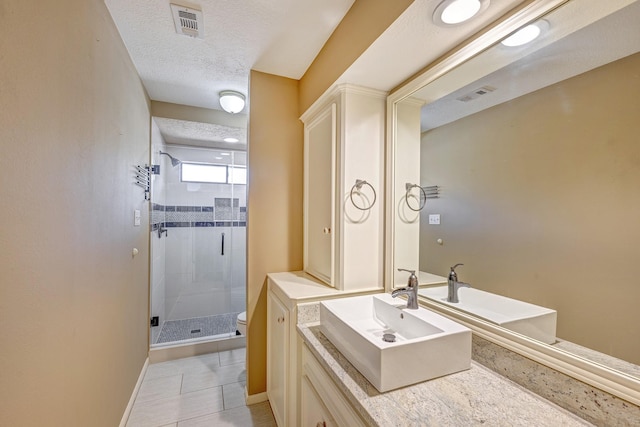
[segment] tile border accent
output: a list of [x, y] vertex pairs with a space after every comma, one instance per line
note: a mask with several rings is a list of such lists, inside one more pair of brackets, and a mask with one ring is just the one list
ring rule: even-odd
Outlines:
[[157, 231], [161, 225], [166, 228], [195, 227], [246, 227], [247, 217], [247, 213], [246, 206], [239, 206], [239, 199], [235, 198], [214, 198], [214, 206], [168, 205], [164, 205], [156, 203], [151, 203], [150, 212], [150, 232]]

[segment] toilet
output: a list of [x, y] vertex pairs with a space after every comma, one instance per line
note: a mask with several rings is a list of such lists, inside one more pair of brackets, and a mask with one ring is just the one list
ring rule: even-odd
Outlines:
[[238, 313], [237, 320], [237, 334], [245, 335], [246, 337], [246, 311], [239, 314]]

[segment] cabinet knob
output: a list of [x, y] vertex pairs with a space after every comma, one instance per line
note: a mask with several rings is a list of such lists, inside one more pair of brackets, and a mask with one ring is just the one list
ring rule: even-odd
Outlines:
[[284, 316], [280, 316], [282, 317], [278, 317], [277, 320], [278, 323], [283, 323], [285, 319], [284, 320]]
[[327, 227], [323, 228], [323, 234], [331, 234], [331, 229], [330, 227]]
[[326, 421], [319, 421], [316, 426], [317, 427], [326, 427]]

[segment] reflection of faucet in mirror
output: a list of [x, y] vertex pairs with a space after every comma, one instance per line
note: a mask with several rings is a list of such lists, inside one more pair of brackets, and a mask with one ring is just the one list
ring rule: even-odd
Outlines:
[[418, 302], [417, 298], [418, 294], [418, 279], [415, 274], [415, 270], [402, 269], [398, 269], [398, 271], [404, 271], [410, 273], [410, 275], [408, 279], [408, 283], [406, 288], [397, 289], [392, 292], [392, 297], [396, 297], [400, 295], [407, 295], [407, 309], [418, 309]]
[[458, 294], [458, 289], [461, 287], [465, 287], [469, 288], [471, 286], [466, 283], [458, 281], [457, 272], [456, 274], [455, 269], [459, 266], [465, 265], [460, 263], [450, 267], [450, 271], [448, 279], [448, 291], [447, 302], [454, 303], [459, 303]]

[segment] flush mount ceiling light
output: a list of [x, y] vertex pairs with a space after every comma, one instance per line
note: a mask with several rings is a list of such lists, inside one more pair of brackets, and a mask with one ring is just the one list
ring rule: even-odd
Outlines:
[[444, 0], [434, 9], [433, 20], [436, 24], [448, 26], [452, 25], [456, 25], [467, 21], [486, 9], [489, 6], [490, 0]]
[[234, 114], [239, 112], [243, 110], [245, 105], [245, 96], [239, 92], [228, 90], [224, 91], [221, 91], [219, 95], [220, 97], [220, 104], [223, 110], [229, 113]]
[[508, 47], [512, 47], [521, 46], [525, 44], [529, 43], [538, 38], [543, 31], [544, 30], [548, 29], [548, 21], [542, 20], [532, 24], [530, 24], [520, 29], [513, 34], [502, 41], [501, 44]]

